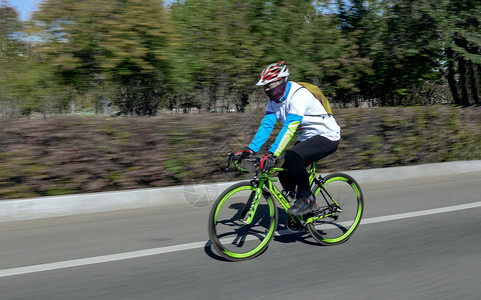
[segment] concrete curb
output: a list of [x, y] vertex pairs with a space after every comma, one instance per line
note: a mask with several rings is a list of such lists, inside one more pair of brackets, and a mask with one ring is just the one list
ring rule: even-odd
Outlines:
[[383, 182], [388, 181], [430, 177], [452, 175], [476, 172], [481, 172], [481, 160], [475, 160], [473, 161], [464, 161], [450, 162], [426, 164], [420, 165], [399, 167], [358, 170], [348, 171], [344, 172], [354, 177], [360, 184], [367, 183]]
[[[84, 194], [0, 201], [0, 222], [6, 222], [75, 215], [119, 210], [171, 205], [186, 204], [196, 207], [204, 207], [210, 205], [222, 191], [236, 182], [225, 182], [208, 184], [149, 189], [142, 189], [125, 191]], [[348, 171], [344, 172], [351, 175], [361, 184], [419, 178], [477, 172], [481, 172], [481, 160], [466, 161], [439, 163], [400, 167]]]

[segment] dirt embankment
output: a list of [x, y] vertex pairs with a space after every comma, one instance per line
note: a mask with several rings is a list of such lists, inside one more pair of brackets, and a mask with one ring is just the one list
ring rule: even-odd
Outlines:
[[[165, 186], [203, 182], [224, 181], [239, 178], [232, 174], [225, 175], [221, 170], [225, 165], [227, 152], [241, 149], [249, 144], [262, 118], [263, 112], [240, 114], [211, 114], [161, 115], [151, 118], [56, 117], [43, 120], [0, 120], [0, 199], [4, 199]], [[319, 170], [326, 171], [386, 167], [448, 161], [481, 159], [481, 107], [461, 108], [446, 106], [426, 107], [345, 109], [333, 111], [342, 129], [342, 139], [338, 152], [320, 161]], [[278, 132], [279, 126], [261, 152], [265, 153]]]

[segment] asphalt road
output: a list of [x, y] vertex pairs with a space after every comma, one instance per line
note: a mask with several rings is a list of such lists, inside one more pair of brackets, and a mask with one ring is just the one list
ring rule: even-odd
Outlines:
[[[350, 241], [340, 246], [325, 247], [317, 245], [313, 239], [304, 234], [281, 235], [275, 238], [266, 252], [258, 258], [240, 263], [227, 262], [212, 252], [208, 242], [207, 219], [210, 206], [198, 207], [183, 205], [29, 221], [2, 223], [0, 230], [0, 299], [70, 300], [75, 299], [341, 299], [481, 299], [481, 172], [467, 174], [388, 182], [362, 185], [366, 202], [364, 221]], [[281, 222], [279, 230], [285, 229]]]

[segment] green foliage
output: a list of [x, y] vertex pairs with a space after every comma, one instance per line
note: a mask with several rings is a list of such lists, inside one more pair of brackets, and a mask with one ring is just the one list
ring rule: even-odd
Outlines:
[[254, 85], [262, 69], [268, 64], [284, 59], [290, 68], [292, 80], [314, 83], [320, 87], [329, 99], [340, 107], [357, 106], [363, 103], [382, 106], [419, 105], [443, 102], [466, 106], [480, 104], [481, 72], [481, 2], [473, 0], [355, 0], [349, 1], [333, 0], [247, 0], [180, 0], [168, 7], [160, 0], [45, 0], [30, 22], [20, 22], [16, 11], [4, 1], [0, 6], [0, 67], [5, 71], [0, 74], [0, 109], [2, 117], [19, 117], [39, 113], [78, 112], [107, 113], [109, 104], [122, 115], [155, 115], [160, 108], [188, 111], [196, 108], [203, 112], [243, 111], [264, 106], [263, 94]]
[[473, 0], [451, 1], [443, 0], [437, 7], [437, 12], [441, 12], [439, 23], [439, 30], [442, 37], [443, 46], [446, 52], [448, 61], [446, 66], [448, 74], [448, 78], [450, 87], [455, 103], [460, 105], [467, 106], [474, 104], [480, 104], [479, 95], [481, 75], [481, 2]]
[[164, 22], [163, 2], [159, 0], [142, 1], [138, 0], [122, 1], [118, 0], [102, 1], [66, 1], [50, 0], [42, 3], [41, 10], [34, 16], [46, 38], [43, 49], [47, 59], [54, 65], [63, 84], [72, 86], [75, 92], [91, 96], [98, 106], [107, 103], [109, 98], [119, 106], [121, 112], [126, 114], [155, 115], [159, 104], [158, 98], [162, 91], [161, 82], [164, 80], [162, 76], [164, 48], [166, 41], [166, 28]]
[[23, 27], [16, 13], [12, 8], [0, 6], [0, 71], [0, 112], [0, 116], [5, 117], [14, 117], [28, 116], [34, 112], [44, 113], [48, 110], [54, 110], [59, 111], [61, 108], [61, 101], [65, 96], [62, 92], [62, 87], [55, 84], [55, 77], [51, 67], [42, 60], [38, 50], [38, 46], [33, 42], [20, 42], [18, 38], [21, 34]]

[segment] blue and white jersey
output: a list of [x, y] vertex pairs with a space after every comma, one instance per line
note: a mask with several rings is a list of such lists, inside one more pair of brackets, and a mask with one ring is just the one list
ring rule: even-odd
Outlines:
[[328, 114], [318, 99], [316, 99], [308, 89], [302, 87], [295, 82], [289, 81], [287, 84], [285, 94], [278, 103], [269, 100], [265, 116], [249, 148], [257, 153], [267, 140], [271, 133], [277, 120], [278, 120], [284, 125], [269, 151], [277, 157], [281, 154], [294, 134], [297, 134], [299, 142], [305, 141], [311, 137], [319, 135], [334, 141], [340, 140], [340, 128], [332, 115]]

